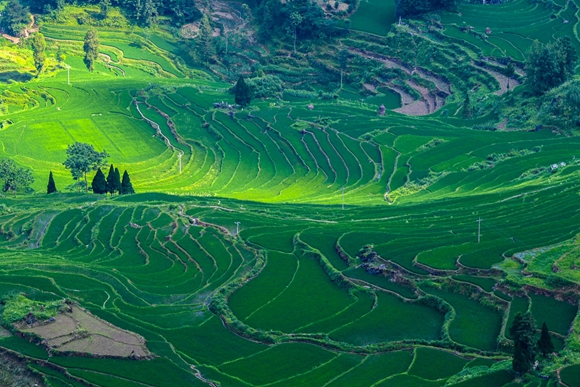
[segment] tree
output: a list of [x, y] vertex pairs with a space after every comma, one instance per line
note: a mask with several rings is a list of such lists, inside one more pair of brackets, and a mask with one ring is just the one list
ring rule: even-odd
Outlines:
[[293, 34], [294, 39], [293, 42], [293, 48], [295, 55], [296, 53], [296, 47], [297, 33], [298, 27], [303, 21], [303, 19], [301, 15], [297, 12], [292, 12], [290, 15], [290, 24], [291, 28], [289, 29]]
[[554, 352], [555, 348], [548, 330], [546, 323], [544, 322], [542, 326], [540, 339], [538, 340], [537, 345], [539, 352], [541, 352], [543, 356], [548, 356]]
[[114, 173], [114, 178], [113, 182], [114, 186], [114, 190], [119, 194], [121, 194], [121, 177], [120, 172], [118, 168], [115, 168]]
[[115, 172], [113, 164], [111, 164], [108, 172], [106, 181], [107, 187], [107, 192], [112, 195], [115, 193], [115, 181], [114, 183], [115, 177]]
[[568, 37], [558, 39], [555, 43], [544, 45], [537, 42], [533, 45], [528, 55], [526, 64], [527, 76], [527, 80], [535, 94], [542, 94], [551, 89], [560, 85], [570, 79], [573, 75], [577, 60], [577, 54]]
[[514, 340], [514, 352], [512, 364], [514, 370], [518, 373], [525, 373], [531, 370], [536, 356], [536, 351], [534, 337], [536, 329], [535, 322], [530, 312], [526, 312], [525, 314], [518, 312], [515, 317], [512, 325], [510, 329], [510, 333]]
[[0, 24], [6, 28], [7, 32], [13, 35], [19, 35], [23, 28], [30, 23], [31, 20], [29, 11], [17, 0], [10, 0], [3, 10], [2, 15], [0, 19]]
[[578, 59], [576, 51], [572, 43], [571, 39], [567, 36], [560, 38], [556, 41], [555, 49], [557, 50], [560, 60], [561, 72], [563, 73], [566, 80], [570, 79], [574, 74], [575, 67]]
[[251, 101], [252, 97], [250, 88], [249, 87], [242, 76], [240, 76], [234, 88], [235, 102], [243, 107], [247, 106]]
[[510, 86], [510, 79], [514, 77], [515, 75], [515, 68], [512, 61], [510, 61], [506, 67], [504, 71], [504, 75], [508, 78], [507, 81], [507, 88], [509, 92]]
[[92, 170], [96, 170], [106, 165], [106, 158], [109, 157], [108, 153], [104, 150], [101, 152], [97, 152], [91, 144], [76, 142], [68, 146], [66, 151], [67, 155], [67, 158], [63, 164], [65, 168], [70, 169], [73, 179], [78, 180], [84, 176], [85, 183], [87, 193], [88, 191], [87, 173]]
[[444, 9], [449, 10], [453, 10], [457, 8], [458, 0], [398, 0], [396, 6], [396, 10], [395, 12], [397, 17], [402, 16], [416, 15], [436, 10]]
[[143, 5], [141, 11], [141, 17], [144, 24], [144, 25], [149, 26], [154, 22], [158, 15], [158, 11], [157, 6], [154, 2], [153, 0], [144, 0]]
[[105, 177], [100, 168], [98, 168], [96, 173], [92, 181], [91, 188], [92, 186], [93, 193], [98, 194], [103, 194], [107, 193], [107, 186]]
[[111, 4], [110, 0], [101, 0], [99, 3], [100, 8], [100, 12], [102, 19], [106, 19], [108, 17]]
[[135, 192], [133, 187], [128, 173], [126, 169], [123, 174], [121, 186], [121, 190], [120, 194], [134, 194]]
[[467, 90], [465, 94], [466, 94], [463, 106], [463, 117], [466, 118], [470, 118], [472, 114], [471, 109], [471, 104], [469, 95], [469, 91]]
[[18, 167], [12, 159], [4, 159], [0, 161], [0, 178], [3, 182], [2, 187], [2, 191], [5, 192], [11, 191], [15, 194], [19, 190], [28, 188], [34, 182], [34, 178], [30, 169], [22, 167]]
[[57, 190], [53, 176], [52, 171], [50, 171], [49, 176], [47, 188], [47, 194], [49, 194], [57, 192]]
[[37, 33], [32, 40], [33, 55], [36, 71], [37, 69], [37, 75], [41, 73], [45, 65], [46, 57], [45, 51], [46, 47], [46, 41], [42, 33]]
[[99, 44], [98, 33], [94, 28], [90, 28], [85, 35], [84, 46], [83, 46], [85, 54], [84, 63], [91, 73], [94, 69], [94, 63], [98, 58]]
[[201, 18], [199, 33], [197, 40], [197, 54], [200, 60], [207, 63], [207, 62], [215, 53], [215, 49], [213, 39], [213, 31], [208, 17], [205, 15]]
[[56, 58], [60, 66], [64, 62], [66, 58], [66, 56], [63, 52], [61, 47], [60, 44], [57, 48]]

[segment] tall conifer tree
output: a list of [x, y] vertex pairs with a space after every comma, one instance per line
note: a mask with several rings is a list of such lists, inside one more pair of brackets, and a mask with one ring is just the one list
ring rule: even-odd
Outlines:
[[542, 326], [540, 339], [539, 340], [537, 344], [538, 348], [538, 349], [542, 354], [543, 356], [547, 356], [552, 353], [553, 353], [555, 348], [548, 330], [546, 323], [544, 322]]
[[107, 186], [107, 192], [112, 195], [113, 195], [115, 191], [114, 186], [114, 180], [115, 172], [113, 164], [111, 164], [109, 170], [106, 180]]
[[518, 312], [515, 317], [512, 325], [510, 329], [510, 333], [514, 340], [514, 353], [512, 365], [514, 370], [518, 373], [525, 373], [531, 370], [535, 359], [536, 353], [534, 338], [536, 328], [534, 320], [530, 312], [523, 313]]
[[235, 86], [234, 85], [235, 102], [243, 107], [247, 106], [251, 101], [252, 95], [251, 97], [251, 92], [250, 88], [246, 83], [243, 77], [240, 76]]
[[52, 171], [50, 171], [49, 176], [47, 188], [47, 194], [57, 192], [57, 190], [53, 176]]
[[118, 168], [115, 168], [114, 175], [114, 191], [118, 193], [119, 195], [121, 192], [121, 178], [120, 173]]
[[125, 170], [123, 174], [121, 185], [121, 194], [134, 194], [135, 192], [130, 179], [128, 172]]
[[100, 168], [99, 168], [96, 173], [92, 181], [91, 187], [92, 186], [93, 193], [98, 194], [103, 194], [107, 193], [107, 186], [105, 177]]

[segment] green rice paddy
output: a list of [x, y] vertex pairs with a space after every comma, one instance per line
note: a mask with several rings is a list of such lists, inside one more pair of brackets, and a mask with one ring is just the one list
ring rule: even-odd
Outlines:
[[[578, 207], [580, 139], [547, 130], [537, 132], [473, 130], [478, 122], [442, 116], [410, 117], [390, 111], [401, 106], [401, 97], [384, 88], [361, 102], [354, 90], [344, 88], [336, 100], [286, 98], [282, 101], [257, 100], [244, 110], [214, 108], [214, 102], [234, 103], [227, 84], [177, 62], [180, 47], [167, 36], [151, 32], [145, 48], [135, 46], [139, 34], [110, 29], [101, 31], [102, 51], [111, 57], [113, 68], [100, 61], [93, 74], [86, 71], [79, 53], [84, 27], [45, 25], [41, 29], [50, 41], [67, 46], [71, 85], [64, 70], [26, 83], [1, 84], [0, 89], [17, 94], [29, 103], [12, 107], [4, 117], [12, 122], [0, 131], [0, 158], [8, 157], [33, 170], [36, 194], [0, 197], [0, 295], [21, 293], [42, 302], [70, 298], [109, 323], [143, 336], [155, 359], [143, 360], [49, 355], [45, 349], [15, 335], [0, 336], [0, 345], [36, 361], [33, 367], [52, 386], [170, 386], [179, 385], [262, 386], [507, 386], [515, 377], [509, 370], [509, 329], [516, 313], [530, 311], [540, 327], [545, 320], [562, 354], [561, 379], [569, 386], [577, 385], [577, 299], [565, 293], [580, 282], [577, 272]], [[549, 11], [529, 0], [515, 0], [498, 6], [461, 5], [458, 13], [442, 14], [443, 33], [471, 50], [475, 44], [485, 55], [506, 56], [522, 61], [534, 38], [542, 41], [573, 33], [578, 23], [573, 2], [559, 2]], [[108, 161], [130, 172], [137, 195], [109, 198], [65, 190], [73, 181], [62, 165], [68, 143], [85, 141], [110, 154]], [[351, 29], [385, 37], [394, 21], [395, 1], [362, 0], [351, 20]], [[60, 194], [43, 195], [49, 170], [53, 172]], [[481, 34], [489, 25], [493, 32], [487, 39], [460, 29], [466, 25]], [[530, 175], [529, 171], [559, 164], [555, 172]], [[360, 252], [365, 248], [377, 254], [369, 261]], [[389, 109], [383, 118], [376, 114], [381, 103]], [[526, 387], [545, 383], [535, 379]]]

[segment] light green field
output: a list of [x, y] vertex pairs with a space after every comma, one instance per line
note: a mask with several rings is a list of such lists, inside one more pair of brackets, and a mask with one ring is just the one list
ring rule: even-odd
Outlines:
[[[142, 50], [133, 44], [142, 31], [102, 30], [103, 51], [113, 59], [109, 68], [103, 58], [91, 74], [85, 68], [79, 53], [84, 27], [47, 25], [41, 31], [67, 48], [71, 86], [63, 69], [21, 84], [1, 83], [0, 90], [14, 93], [26, 101], [0, 117], [12, 122], [0, 131], [0, 158], [8, 157], [33, 170], [36, 194], [0, 197], [0, 295], [22, 292], [34, 300], [72, 299], [105, 321], [143, 336], [156, 359], [139, 361], [70, 356], [49, 356], [44, 349], [16, 336], [0, 337], [0, 345], [37, 361], [33, 367], [53, 385], [146, 386], [205, 385], [204, 378], [222, 386], [508, 386], [515, 376], [509, 372], [509, 327], [516, 313], [530, 310], [539, 325], [545, 320], [562, 354], [545, 372], [562, 367], [562, 380], [572, 386], [577, 370], [578, 339], [568, 331], [578, 328], [578, 305], [566, 292], [579, 283], [577, 242], [579, 214], [580, 139], [548, 130], [536, 132], [474, 130], [475, 126], [497, 118], [493, 112], [474, 121], [437, 113], [416, 118], [388, 111], [384, 118], [377, 115], [378, 104], [398, 108], [402, 99], [385, 89], [360, 103], [353, 89], [343, 89], [337, 101], [314, 99], [314, 109], [307, 108], [306, 100], [256, 101], [230, 118], [226, 109], [213, 109], [213, 102], [234, 103], [228, 84], [173, 60], [182, 50], [170, 37], [153, 32]], [[553, 38], [571, 32], [577, 22], [571, 3], [558, 2], [558, 17], [527, 0], [516, 0], [500, 6], [461, 5], [460, 14], [443, 14], [444, 34], [461, 40], [463, 21], [479, 31], [493, 21], [493, 35], [485, 41], [473, 36], [460, 41], [464, 46], [445, 45], [434, 63], [446, 63], [479, 47], [486, 54], [523, 59], [532, 39], [550, 39], [537, 32], [543, 27]], [[65, 191], [72, 179], [62, 164], [68, 143], [85, 141], [110, 154], [109, 162], [129, 171], [137, 194], [111, 198]], [[394, 21], [394, 2], [363, 1], [351, 20], [353, 29], [385, 36]], [[466, 85], [479, 84], [484, 92], [494, 91], [489, 74], [469, 75]], [[48, 172], [53, 171], [60, 194], [44, 195]], [[359, 253], [367, 245], [379, 256], [369, 263]], [[344, 45], [365, 42], [358, 34], [344, 39]], [[555, 163], [561, 166], [554, 173], [545, 170]], [[537, 377], [526, 386], [543, 384]]]

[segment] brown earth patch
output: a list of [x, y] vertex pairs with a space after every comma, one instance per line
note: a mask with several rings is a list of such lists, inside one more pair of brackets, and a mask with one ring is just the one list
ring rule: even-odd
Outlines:
[[11, 333], [7, 330], [1, 327], [0, 328], [0, 338], [3, 338], [11, 336]]
[[42, 344], [53, 351], [60, 352], [68, 352], [88, 354], [99, 356], [113, 357], [149, 358], [153, 355], [146, 349], [146, 340], [138, 334], [121, 329], [93, 315], [80, 307], [73, 305], [68, 311], [60, 313], [50, 320], [30, 325], [23, 321], [14, 325], [21, 333], [34, 334], [42, 339]]

